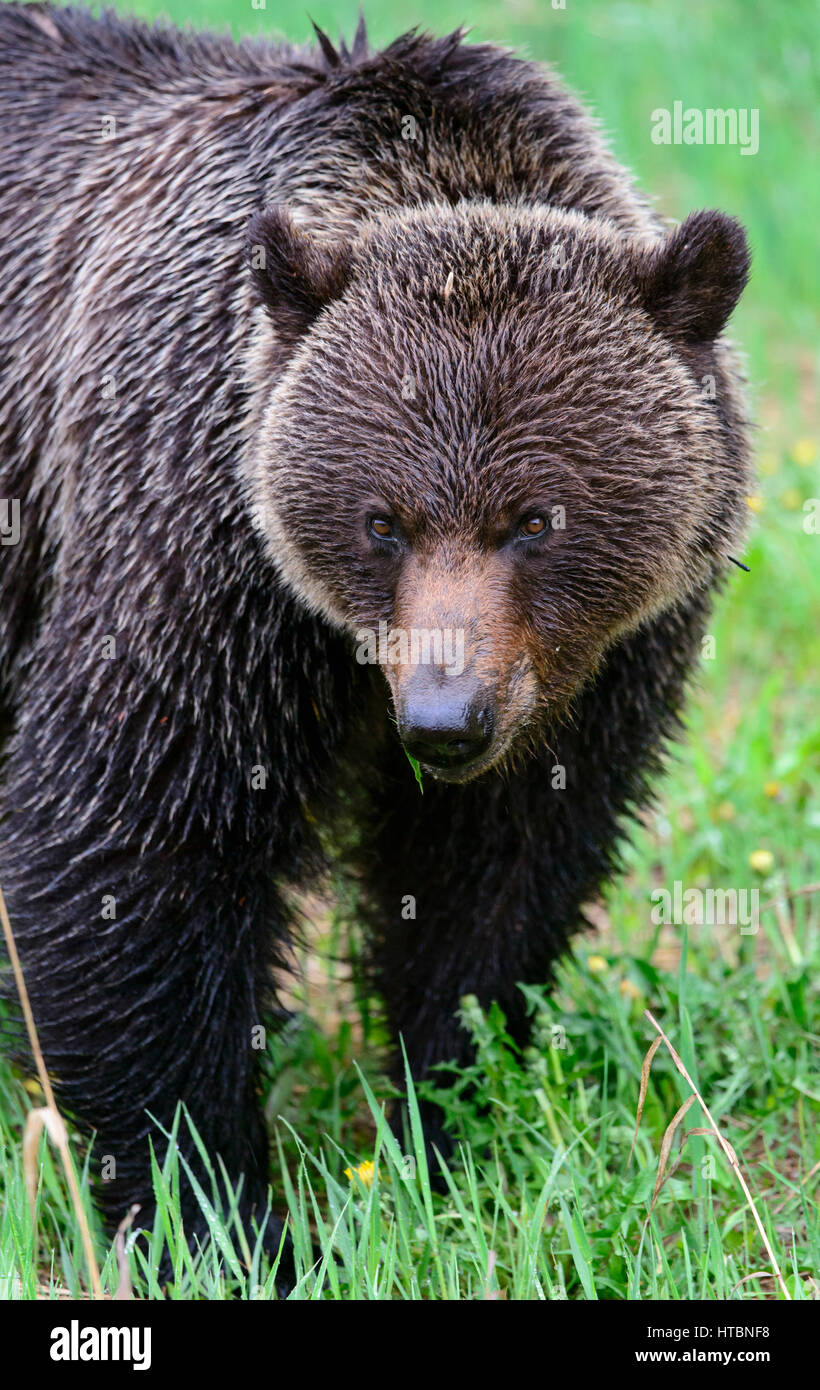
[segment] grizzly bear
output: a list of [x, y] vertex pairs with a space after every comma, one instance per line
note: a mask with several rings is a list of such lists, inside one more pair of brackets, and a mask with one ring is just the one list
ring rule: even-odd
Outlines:
[[[114, 1178], [95, 1184], [105, 1219], [114, 1224], [136, 1200], [151, 1217], [149, 1146], [183, 1100], [209, 1150], [241, 1186], [241, 1213], [277, 1252], [283, 1226], [266, 1212], [270, 1161], [257, 1088], [255, 1029], [276, 1010], [272, 980], [292, 938], [294, 890], [319, 882], [334, 851], [356, 876], [373, 988], [417, 1078], [470, 1054], [456, 1011], [462, 994], [499, 1002], [519, 1043], [528, 1030], [522, 982], [544, 982], [616, 863], [619, 839], [647, 799], [729, 560], [743, 533], [749, 449], [741, 373], [722, 332], [748, 277], [744, 230], [720, 212], [694, 212], [675, 230], [662, 224], [609, 153], [593, 121], [549, 71], [499, 48], [411, 32], [373, 53], [361, 24], [352, 47], [230, 40], [44, 5], [0, 6], [0, 221], [4, 230], [0, 308], [0, 495], [4, 499], [0, 593], [0, 702], [5, 739], [0, 874], [45, 1057], [66, 1109], [95, 1133], [95, 1156]], [[182, 1197], [191, 1232], [203, 1229], [192, 1191]], [[428, 1140], [440, 1142], [436, 1106], [427, 1106]]]

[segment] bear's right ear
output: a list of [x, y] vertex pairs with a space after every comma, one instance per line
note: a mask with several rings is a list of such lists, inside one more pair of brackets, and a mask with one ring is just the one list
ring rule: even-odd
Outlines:
[[304, 334], [322, 309], [343, 293], [350, 278], [352, 258], [348, 243], [321, 243], [298, 229], [285, 207], [271, 206], [253, 215], [248, 225], [246, 236], [246, 254], [259, 300], [266, 308], [279, 335], [292, 345]]
[[643, 254], [637, 270], [637, 280], [643, 305], [662, 330], [671, 336], [689, 342], [712, 341], [721, 333], [740, 296], [748, 278], [750, 258], [745, 231], [738, 220], [716, 211], [691, 213], [676, 231], [658, 246]]

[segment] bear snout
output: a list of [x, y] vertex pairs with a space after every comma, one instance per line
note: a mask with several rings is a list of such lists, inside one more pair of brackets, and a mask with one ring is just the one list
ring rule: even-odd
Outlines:
[[494, 701], [488, 692], [469, 674], [441, 681], [422, 669], [405, 684], [397, 711], [399, 734], [406, 749], [418, 762], [438, 775], [462, 774], [484, 758], [491, 748], [495, 731]]

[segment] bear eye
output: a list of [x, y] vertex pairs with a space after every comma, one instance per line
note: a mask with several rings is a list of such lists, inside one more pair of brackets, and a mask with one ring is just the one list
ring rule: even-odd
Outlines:
[[540, 514], [533, 514], [522, 521], [519, 527], [519, 535], [524, 538], [536, 538], [542, 536], [547, 529], [547, 523], [545, 517]]
[[369, 528], [372, 535], [379, 540], [389, 540], [395, 538], [395, 529], [393, 521], [389, 517], [381, 516], [375, 516], [370, 519]]

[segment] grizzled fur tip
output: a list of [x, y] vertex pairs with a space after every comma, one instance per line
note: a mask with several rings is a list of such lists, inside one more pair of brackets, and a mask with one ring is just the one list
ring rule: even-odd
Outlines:
[[[359, 889], [367, 979], [417, 1080], [472, 1055], [457, 1009], [465, 993], [503, 1008], [511, 1037], [524, 1046], [531, 1026], [521, 983], [544, 983], [618, 863], [620, 839], [651, 796], [730, 556], [739, 554], [750, 482], [749, 431], [741, 371], [723, 331], [749, 273], [742, 228], [720, 212], [696, 212], [670, 232], [611, 155], [591, 117], [551, 72], [495, 46], [411, 32], [372, 52], [361, 19], [352, 44], [240, 41], [57, 6], [0, 5], [0, 500], [0, 729], [4, 730], [0, 874], [44, 1055], [62, 1104], [96, 1136], [90, 1165], [107, 1156], [117, 1168], [95, 1191], [110, 1230], [136, 1201], [152, 1222], [151, 1149], [183, 1100], [210, 1155], [224, 1163], [246, 1224], [265, 1220], [270, 1168], [254, 1038], [279, 1013], [275, 987], [292, 958], [294, 888], [327, 883], [331, 857], [348, 868]], [[448, 1150], [436, 1105], [424, 1109], [427, 1142]], [[188, 1238], [204, 1234], [196, 1198], [181, 1195]], [[270, 1215], [262, 1238], [275, 1259], [282, 1226]], [[286, 1252], [281, 1287], [295, 1277]]]
[[750, 256], [745, 230], [736, 219], [715, 210], [690, 213], [664, 245], [647, 254], [645, 266], [639, 275], [645, 307], [666, 331], [693, 342], [713, 340], [722, 332], [747, 283], [750, 265]]
[[311, 19], [311, 23], [322, 53], [329, 68], [336, 69], [345, 63], [355, 65], [364, 60], [370, 54], [364, 13], [360, 10], [352, 45], [349, 49], [344, 37], [340, 35], [338, 49], [334, 47], [327, 34]]

